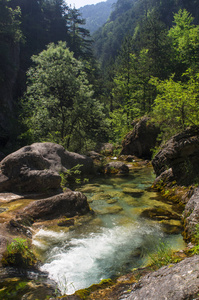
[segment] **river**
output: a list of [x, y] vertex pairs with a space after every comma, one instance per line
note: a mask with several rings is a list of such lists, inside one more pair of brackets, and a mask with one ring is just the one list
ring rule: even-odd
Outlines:
[[151, 220], [141, 217], [141, 213], [148, 208], [162, 208], [168, 211], [173, 211], [172, 205], [164, 202], [161, 196], [149, 189], [155, 177], [151, 168], [147, 167], [133, 169], [128, 176], [120, 177], [116, 176], [106, 177], [104, 176], [98, 177], [82, 187], [81, 190], [87, 197], [91, 208], [94, 210], [95, 214], [84, 217], [68, 230], [62, 227], [54, 229], [41, 229], [33, 236], [33, 242], [38, 252], [43, 263], [41, 270], [49, 272], [49, 277], [55, 281], [62, 294], [71, 294], [79, 289], [86, 288], [95, 283], [99, 283], [102, 279], [111, 278], [125, 274], [135, 268], [146, 265], [149, 260], [150, 254], [156, 250], [159, 243], [163, 241], [167, 245], [175, 250], [184, 248], [184, 243], [180, 233], [171, 234], [165, 231], [165, 222], [177, 227], [180, 221], [175, 220], [165, 221], [160, 220], [158, 221]]

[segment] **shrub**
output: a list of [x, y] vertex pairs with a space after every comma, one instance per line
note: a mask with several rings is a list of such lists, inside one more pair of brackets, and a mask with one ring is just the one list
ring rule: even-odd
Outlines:
[[28, 243], [26, 239], [16, 238], [11, 243], [7, 245], [7, 248], [3, 255], [2, 261], [2, 265], [5, 266], [12, 266], [16, 267], [27, 268], [31, 267], [35, 265], [37, 261], [35, 256], [31, 250], [30, 249]]

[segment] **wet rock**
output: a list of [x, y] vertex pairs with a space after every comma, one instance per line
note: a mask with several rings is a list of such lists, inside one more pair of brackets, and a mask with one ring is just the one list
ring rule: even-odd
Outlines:
[[144, 210], [141, 214], [141, 217], [147, 218], [155, 220], [171, 220], [169, 219], [181, 220], [181, 215], [179, 215], [173, 212], [167, 210], [161, 207], [156, 207], [158, 208], [152, 208]]
[[193, 127], [189, 128], [181, 133], [174, 136], [165, 144], [154, 158], [152, 162], [153, 167], [157, 176], [164, 174], [164, 179], [170, 181], [175, 180], [179, 184], [184, 185], [188, 185], [198, 181], [199, 175], [199, 127]]
[[163, 300], [167, 299], [178, 300], [197, 299], [199, 291], [199, 257], [198, 255], [188, 258], [186, 258], [182, 261], [176, 264], [175, 264], [160, 268], [158, 271], [151, 273], [141, 278], [138, 282], [134, 284], [129, 288], [132, 291], [127, 294], [124, 294], [118, 299], [123, 300], [141, 300], [145, 299], [150, 300]]
[[122, 148], [121, 155], [134, 155], [140, 158], [151, 159], [152, 152], [151, 149], [155, 147], [157, 142], [157, 137], [160, 132], [160, 130], [155, 123], [151, 122], [149, 117], [143, 117], [137, 122], [133, 122], [134, 129], [128, 133], [122, 143]]
[[105, 174], [114, 174], [125, 175], [129, 173], [129, 167], [125, 164], [123, 162], [117, 161], [115, 162], [111, 162], [106, 165], [104, 171]]
[[115, 205], [108, 207], [103, 209], [103, 210], [96, 211], [96, 213], [101, 215], [110, 214], [117, 214], [121, 212], [123, 210], [121, 206], [117, 205]]
[[74, 219], [63, 219], [58, 222], [58, 226], [63, 227], [65, 227], [74, 226], [75, 222]]
[[183, 229], [183, 228], [182, 224], [180, 220], [162, 220], [160, 223], [162, 226], [163, 231], [167, 234], [177, 234], [182, 233]]
[[68, 192], [60, 194], [44, 199], [35, 201], [31, 203], [20, 212], [19, 215], [22, 220], [27, 218], [34, 220], [40, 219], [45, 220], [49, 220], [57, 218], [62, 216], [71, 217], [78, 215], [82, 215], [89, 212], [90, 210], [87, 200], [86, 196], [80, 192], [76, 192], [68, 191]]
[[125, 187], [123, 190], [123, 193], [131, 195], [133, 197], [141, 197], [144, 193], [144, 191], [140, 189], [137, 189]]
[[59, 174], [61, 171], [63, 173], [77, 165], [82, 165], [80, 169], [83, 174], [88, 174], [93, 172], [93, 162], [91, 158], [67, 151], [60, 145], [52, 143], [35, 143], [31, 145], [24, 147], [9, 155], [1, 161], [0, 166], [1, 170], [0, 175], [0, 192], [10, 191], [14, 191], [22, 193], [27, 192], [37, 192], [60, 188], [61, 178]]

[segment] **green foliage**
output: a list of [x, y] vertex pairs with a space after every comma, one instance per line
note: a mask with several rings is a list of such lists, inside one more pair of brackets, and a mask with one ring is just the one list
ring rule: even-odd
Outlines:
[[93, 94], [92, 87], [89, 83], [82, 63], [73, 57], [73, 53], [67, 48], [65, 42], [59, 42], [58, 45], [52, 44], [48, 45], [47, 50], [42, 51], [39, 55], [31, 57], [35, 65], [28, 70], [28, 83], [27, 92], [22, 103], [24, 112], [24, 122], [32, 136], [34, 141], [50, 141], [58, 143], [71, 150], [75, 151], [79, 151], [86, 145], [86, 141], [98, 139], [100, 130], [103, 132], [103, 121], [104, 117], [102, 104], [93, 98]]
[[[193, 25], [193, 21], [194, 19], [190, 13], [185, 9], [184, 10], [180, 9], [178, 13], [174, 14], [174, 25], [169, 31], [168, 35], [172, 40], [173, 45], [174, 49], [175, 59], [178, 64], [178, 68], [180, 68], [181, 72], [185, 71], [187, 67], [191, 67], [198, 70], [199, 64], [198, 66], [199, 60], [199, 25]], [[180, 66], [181, 63], [181, 68]]]
[[151, 264], [151, 267], [159, 268], [165, 265], [167, 265], [171, 263], [175, 263], [179, 261], [181, 259], [177, 257], [176, 257], [170, 247], [170, 245], [161, 241], [160, 241], [156, 248], [155, 252], [148, 255], [151, 261], [150, 266]]
[[3, 266], [11, 266], [24, 268], [28, 268], [33, 267], [36, 263], [36, 258], [32, 251], [30, 249], [27, 240], [19, 238], [15, 238], [12, 243], [8, 244], [7, 247], [6, 252], [3, 254], [2, 263]]
[[73, 168], [67, 170], [65, 173], [61, 172], [60, 174], [61, 178], [61, 187], [64, 188], [68, 186], [80, 184], [88, 182], [88, 178], [82, 178], [81, 173], [81, 167], [84, 165], [78, 164], [76, 166], [72, 167]]
[[188, 126], [195, 125], [199, 125], [199, 108], [198, 104], [199, 88], [199, 74], [191, 75], [191, 70], [184, 75], [189, 77], [189, 81], [184, 83], [179, 81], [175, 82], [172, 75], [168, 80], [161, 81], [156, 78], [151, 79], [151, 83], [155, 85], [157, 89], [158, 94], [154, 102], [153, 111], [153, 115], [156, 121], [162, 124], [162, 128], [165, 133], [167, 130], [167, 137], [172, 134], [186, 128]]
[[128, 132], [130, 128], [128, 122], [127, 115], [124, 110], [124, 108], [120, 108], [115, 110], [111, 113], [110, 111], [110, 118], [109, 120], [112, 131], [110, 134], [111, 140], [117, 143], [121, 143], [121, 142], [124, 137]]
[[194, 247], [189, 250], [188, 249], [188, 253], [192, 255], [197, 254], [198, 256], [199, 252], [199, 224], [196, 224], [195, 230], [195, 234], [193, 235]]

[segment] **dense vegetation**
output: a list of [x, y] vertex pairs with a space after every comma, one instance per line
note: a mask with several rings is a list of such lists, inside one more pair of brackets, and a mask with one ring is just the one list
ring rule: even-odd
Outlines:
[[114, 5], [116, 2], [116, 0], [108, 0], [104, 2], [100, 2], [96, 4], [88, 5], [81, 7], [79, 10], [86, 22], [85, 27], [86, 28], [90, 31], [90, 34], [92, 34], [99, 28], [105, 24], [109, 17], [114, 7]]
[[84, 26], [85, 23], [78, 10], [70, 8], [63, 0], [0, 0], [0, 87], [1, 95], [0, 102], [1, 106], [0, 119], [0, 138], [1, 146], [11, 146], [12, 150], [30, 142], [41, 141], [50, 141], [60, 143], [70, 150], [81, 152], [94, 148], [95, 144], [102, 141], [120, 142], [122, 138], [131, 127], [132, 120], [147, 114], [152, 116], [162, 127], [162, 135], [166, 137], [190, 125], [199, 125], [199, 24], [199, 6], [198, 0], [185, 1], [181, 0], [117, 0], [109, 20], [93, 36], [94, 42], [92, 43], [89, 32]]

